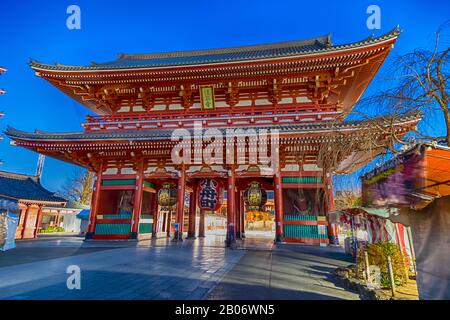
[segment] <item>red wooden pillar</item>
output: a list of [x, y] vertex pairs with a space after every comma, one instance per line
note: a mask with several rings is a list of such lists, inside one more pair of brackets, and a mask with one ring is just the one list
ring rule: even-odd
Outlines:
[[274, 177], [274, 189], [275, 211], [276, 234], [275, 242], [284, 242], [284, 237], [283, 214], [283, 203], [282, 184], [282, 180], [281, 173], [278, 169]]
[[236, 202], [235, 211], [235, 222], [236, 226], [235, 230], [236, 234], [236, 238], [239, 239], [241, 238], [241, 229], [242, 231], [241, 222], [241, 199], [239, 190], [236, 191], [237, 196], [235, 202]]
[[197, 204], [196, 206], [197, 200], [197, 189], [195, 184], [192, 185], [193, 190], [190, 197], [189, 221], [189, 223], [188, 238], [195, 238], [196, 228], [196, 216]]
[[153, 236], [155, 236], [156, 238], [157, 233], [158, 215], [159, 215], [158, 206], [158, 201], [157, 197], [158, 193], [158, 190], [155, 191], [157, 192], [152, 194], [151, 210], [153, 218], [153, 223], [152, 230]]
[[165, 217], [165, 228], [167, 236], [168, 237], [170, 237], [171, 227], [172, 215], [172, 211], [170, 210], [166, 212]]
[[93, 194], [91, 202], [91, 206], [89, 216], [89, 223], [87, 231], [85, 237], [86, 240], [92, 239], [95, 232], [95, 226], [96, 218], [98, 211], [100, 198], [101, 188], [102, 173], [103, 169], [102, 170], [103, 166], [101, 163], [99, 170], [97, 171], [93, 190]]
[[231, 166], [228, 173], [228, 177], [227, 200], [227, 232], [226, 245], [229, 246], [235, 241], [235, 211], [236, 207], [235, 200], [235, 170], [234, 166]]
[[202, 237], [201, 238], [205, 237], [205, 211], [202, 209], [200, 209], [200, 213], [199, 230], [198, 237]]
[[241, 228], [241, 238], [245, 238], [245, 218], [246, 214], [245, 209], [245, 203], [243, 199], [243, 192], [245, 191], [241, 191], [239, 192], [240, 204], [240, 210]]
[[327, 174], [325, 186], [327, 189], [325, 194], [327, 195], [327, 202], [328, 232], [330, 243], [331, 244], [337, 245], [339, 244], [337, 228], [336, 224], [331, 222], [330, 219], [330, 212], [336, 211], [335, 210], [334, 195], [333, 184], [331, 175]]
[[328, 212], [336, 211], [335, 210], [334, 195], [333, 184], [331, 175], [326, 178], [326, 183], [328, 198]]
[[40, 205], [39, 206], [39, 207], [37, 215], [35, 227], [34, 234], [34, 238], [36, 238], [38, 234], [38, 232], [42, 222], [42, 218], [43, 212], [42, 207], [44, 206]]
[[29, 213], [30, 209], [30, 205], [28, 204], [27, 203], [26, 208], [24, 215], [24, 219], [22, 224], [21, 237], [23, 239], [25, 235], [26, 228], [28, 220]]
[[183, 233], [184, 215], [184, 203], [186, 176], [185, 169], [185, 165], [183, 164], [180, 171], [180, 176], [178, 180], [177, 196], [176, 217], [176, 222], [178, 225], [178, 233], [176, 230], [174, 240], [182, 240]]
[[57, 210], [56, 213], [55, 226], [58, 227], [59, 227], [60, 221], [60, 210]]
[[137, 239], [138, 237], [139, 226], [141, 210], [142, 205], [143, 187], [143, 182], [144, 184], [143, 178], [144, 172], [143, 167], [143, 163], [142, 161], [138, 164], [138, 168], [136, 178], [136, 184], [134, 197], [133, 212], [131, 224], [131, 230], [130, 239]]

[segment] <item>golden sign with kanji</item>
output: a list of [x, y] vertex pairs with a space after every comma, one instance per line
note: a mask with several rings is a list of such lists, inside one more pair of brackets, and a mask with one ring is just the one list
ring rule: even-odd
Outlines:
[[214, 88], [212, 85], [204, 85], [200, 86], [200, 94], [201, 106], [202, 110], [213, 110], [215, 109], [215, 105]]

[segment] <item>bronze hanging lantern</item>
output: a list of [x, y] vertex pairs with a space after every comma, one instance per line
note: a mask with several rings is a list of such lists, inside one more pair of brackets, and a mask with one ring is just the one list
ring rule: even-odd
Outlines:
[[177, 192], [176, 188], [173, 187], [173, 184], [169, 183], [164, 183], [162, 188], [159, 190], [158, 195], [158, 203], [162, 208], [164, 210], [169, 210], [170, 208], [171, 207], [175, 205], [177, 201]]
[[267, 200], [267, 193], [265, 189], [261, 188], [260, 184], [255, 181], [251, 183], [249, 188], [245, 190], [244, 195], [244, 200], [250, 211], [261, 211], [263, 206], [266, 204]]

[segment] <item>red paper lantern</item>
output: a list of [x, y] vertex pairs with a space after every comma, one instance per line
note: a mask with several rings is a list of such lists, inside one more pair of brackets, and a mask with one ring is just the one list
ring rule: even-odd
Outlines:
[[218, 210], [221, 206], [220, 199], [221, 183], [214, 179], [205, 178], [200, 181], [198, 185], [198, 204], [200, 209], [214, 211]]

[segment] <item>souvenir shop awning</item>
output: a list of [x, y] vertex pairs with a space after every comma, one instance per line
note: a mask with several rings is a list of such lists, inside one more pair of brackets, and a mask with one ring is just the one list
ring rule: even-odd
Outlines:
[[331, 222], [337, 221], [338, 223], [339, 219], [339, 215], [344, 214], [357, 215], [364, 214], [364, 213], [369, 215], [376, 216], [381, 218], [388, 219], [392, 216], [394, 216], [398, 214], [400, 209], [396, 208], [389, 208], [385, 207], [383, 208], [361, 207], [357, 207], [355, 208], [350, 208], [330, 213], [330, 218]]
[[82, 220], [89, 220], [89, 218], [90, 210], [88, 209], [84, 209], [80, 211], [76, 216], [78, 218]]

